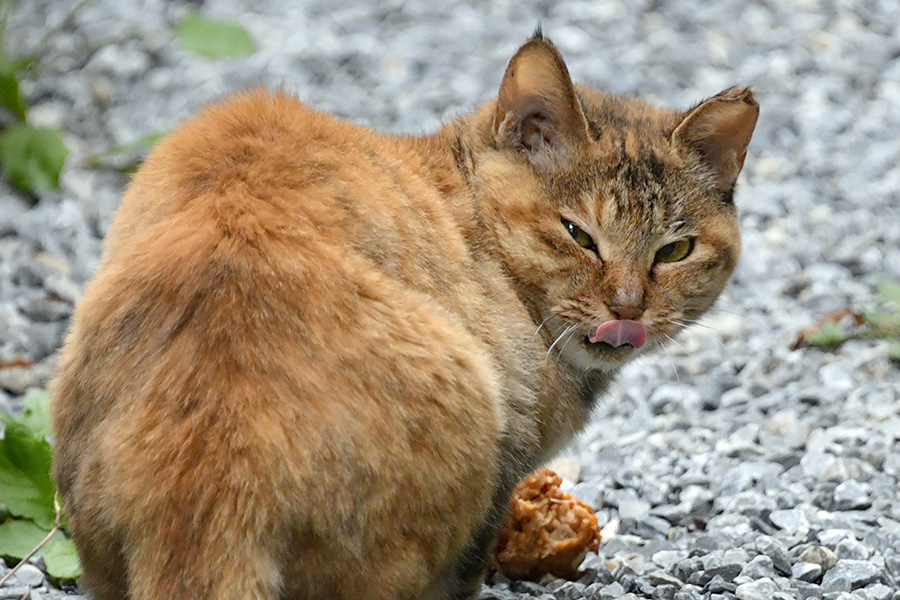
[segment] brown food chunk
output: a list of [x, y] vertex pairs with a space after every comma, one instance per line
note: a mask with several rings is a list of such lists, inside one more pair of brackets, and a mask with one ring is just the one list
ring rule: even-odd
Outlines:
[[493, 559], [496, 570], [511, 578], [524, 579], [535, 579], [547, 573], [565, 579], [578, 578], [578, 568], [588, 551], [597, 551], [601, 537], [597, 518], [590, 506], [560, 489], [561, 477], [549, 469], [543, 469], [523, 479], [514, 490], [509, 514], [499, 536]]

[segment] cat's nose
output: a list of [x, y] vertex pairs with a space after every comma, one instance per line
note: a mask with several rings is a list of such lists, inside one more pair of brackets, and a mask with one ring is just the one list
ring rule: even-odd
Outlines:
[[644, 307], [628, 306], [623, 306], [613, 305], [608, 308], [616, 315], [618, 319], [622, 319], [633, 320], [641, 316], [644, 311]]

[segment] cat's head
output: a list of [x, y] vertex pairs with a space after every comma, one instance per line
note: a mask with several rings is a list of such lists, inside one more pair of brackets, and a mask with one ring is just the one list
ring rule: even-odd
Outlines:
[[471, 170], [483, 217], [502, 260], [552, 352], [580, 370], [613, 369], [643, 348], [657, 346], [708, 309], [722, 290], [739, 257], [740, 241], [733, 191], [759, 113], [750, 89], [728, 89], [687, 111], [663, 109], [573, 85], [563, 59], [552, 44], [538, 35], [518, 50], [507, 67], [496, 102], [489, 103], [476, 118]]

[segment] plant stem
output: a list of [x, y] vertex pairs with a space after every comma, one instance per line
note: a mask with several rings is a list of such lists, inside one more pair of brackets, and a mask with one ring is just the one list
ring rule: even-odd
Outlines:
[[45, 545], [46, 545], [53, 536], [59, 529], [61, 510], [56, 494], [54, 497], [55, 523], [53, 528], [39, 544], [13, 568], [5, 575], [0, 580], [0, 588], [32, 557]]

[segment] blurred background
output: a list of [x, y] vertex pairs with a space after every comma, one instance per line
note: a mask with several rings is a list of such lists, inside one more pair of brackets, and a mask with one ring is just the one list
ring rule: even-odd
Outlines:
[[[900, 424], [900, 113], [900, 4], [893, 0], [741, 0], [445, 1], [372, 2], [264, 0], [165, 1], [161, 0], [2, 0], [3, 32], [0, 61], [0, 413], [35, 419], [37, 439], [45, 433], [46, 387], [75, 302], [97, 265], [103, 238], [130, 174], [153, 141], [208, 104], [247, 87], [284, 88], [323, 110], [385, 132], [423, 133], [495, 96], [507, 60], [539, 23], [561, 51], [575, 80], [612, 93], [636, 96], [665, 106], [685, 108], [732, 85], [753, 86], [762, 110], [737, 193], [745, 244], [737, 273], [715, 311], [668, 349], [629, 368], [588, 432], [567, 452], [576, 466], [567, 481], [593, 504], [608, 535], [600, 554], [610, 565], [627, 554], [645, 557], [630, 573], [645, 578], [651, 567], [675, 574], [678, 565], [653, 563], [654, 550], [708, 556], [728, 546], [747, 549], [746, 563], [756, 558], [759, 535], [780, 539], [795, 565], [807, 544], [832, 548], [851, 537], [864, 546], [863, 560], [878, 572], [844, 585], [827, 580], [827, 568], [807, 582], [780, 571], [724, 587], [722, 595], [765, 577], [777, 587], [766, 591], [800, 598], [793, 582], [868, 598], [900, 586], [900, 510], [896, 497]], [[772, 511], [796, 511], [802, 526], [784, 526], [771, 520]], [[14, 520], [47, 523], [48, 516], [17, 516], [9, 510], [0, 513], [0, 528]], [[620, 573], [604, 583], [601, 560], [585, 585], [621, 585]], [[865, 512], [865, 516], [836, 525], [827, 514]], [[865, 500], [842, 504], [850, 480]], [[822, 530], [848, 531], [842, 539], [819, 539]], [[697, 545], [700, 535], [719, 535], [708, 547]], [[499, 580], [497, 593], [515, 588]]]

